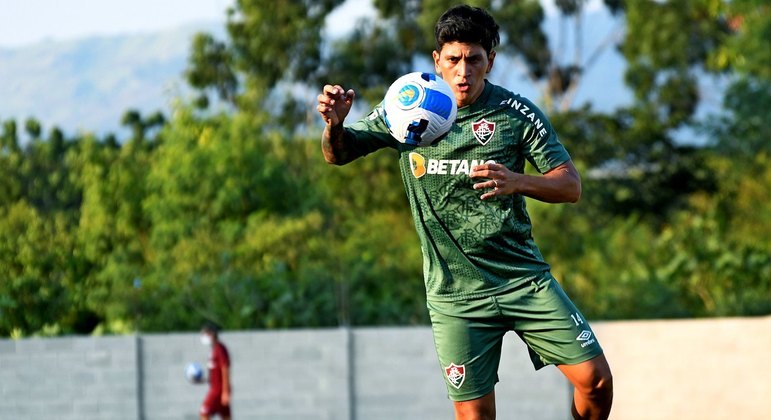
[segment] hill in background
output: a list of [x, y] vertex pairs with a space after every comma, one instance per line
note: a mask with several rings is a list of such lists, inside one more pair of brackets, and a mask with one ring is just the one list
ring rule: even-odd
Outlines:
[[193, 34], [202, 31], [221, 34], [222, 30], [220, 23], [202, 23], [165, 32], [90, 38], [65, 42], [45, 42], [18, 49], [0, 49], [0, 119], [14, 118], [20, 121], [34, 116], [47, 128], [56, 125], [68, 132], [84, 131], [102, 133], [118, 130], [121, 115], [129, 108], [135, 108], [144, 113], [168, 109], [171, 101], [186, 91], [182, 73], [185, 68]]

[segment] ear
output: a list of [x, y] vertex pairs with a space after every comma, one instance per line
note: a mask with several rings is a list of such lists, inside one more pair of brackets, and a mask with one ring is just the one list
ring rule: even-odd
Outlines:
[[432, 56], [434, 61], [435, 66], [435, 70], [438, 74], [440, 72], [439, 61], [440, 57], [440, 53], [435, 50], [432, 52]]
[[493, 51], [491, 51], [488, 58], [488, 62], [487, 73], [490, 73], [493, 67], [495, 56], [496, 58], [496, 53], [493, 49]]

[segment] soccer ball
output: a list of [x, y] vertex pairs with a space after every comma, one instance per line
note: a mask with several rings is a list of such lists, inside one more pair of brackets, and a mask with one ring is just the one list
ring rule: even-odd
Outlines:
[[186, 366], [185, 375], [188, 381], [194, 384], [203, 382], [204, 374], [202, 367], [197, 363], [191, 363]]
[[445, 81], [433, 74], [422, 72], [413, 72], [400, 77], [389, 87], [384, 99], [384, 118], [391, 134], [399, 142], [415, 146], [430, 146], [445, 136], [451, 128], [456, 118], [457, 108], [455, 97], [450, 87]]

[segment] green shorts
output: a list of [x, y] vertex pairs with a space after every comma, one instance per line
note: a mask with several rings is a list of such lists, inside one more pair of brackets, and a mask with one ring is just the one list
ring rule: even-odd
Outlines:
[[446, 382], [450, 399], [456, 401], [465, 401], [478, 398], [492, 392], [498, 380], [497, 375], [504, 333], [514, 330], [527, 345], [534, 367], [538, 369], [550, 364], [574, 364], [590, 360], [603, 352], [589, 324], [550, 274], [546, 273], [543, 277], [525, 282], [521, 286], [496, 296], [449, 302], [428, 301], [428, 306], [436, 349]]

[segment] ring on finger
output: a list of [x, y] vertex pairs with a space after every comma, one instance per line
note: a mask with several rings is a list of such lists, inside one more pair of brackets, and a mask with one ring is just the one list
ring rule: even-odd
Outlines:
[[499, 186], [497, 180], [493, 180], [494, 184], [494, 188], [497, 189]]

